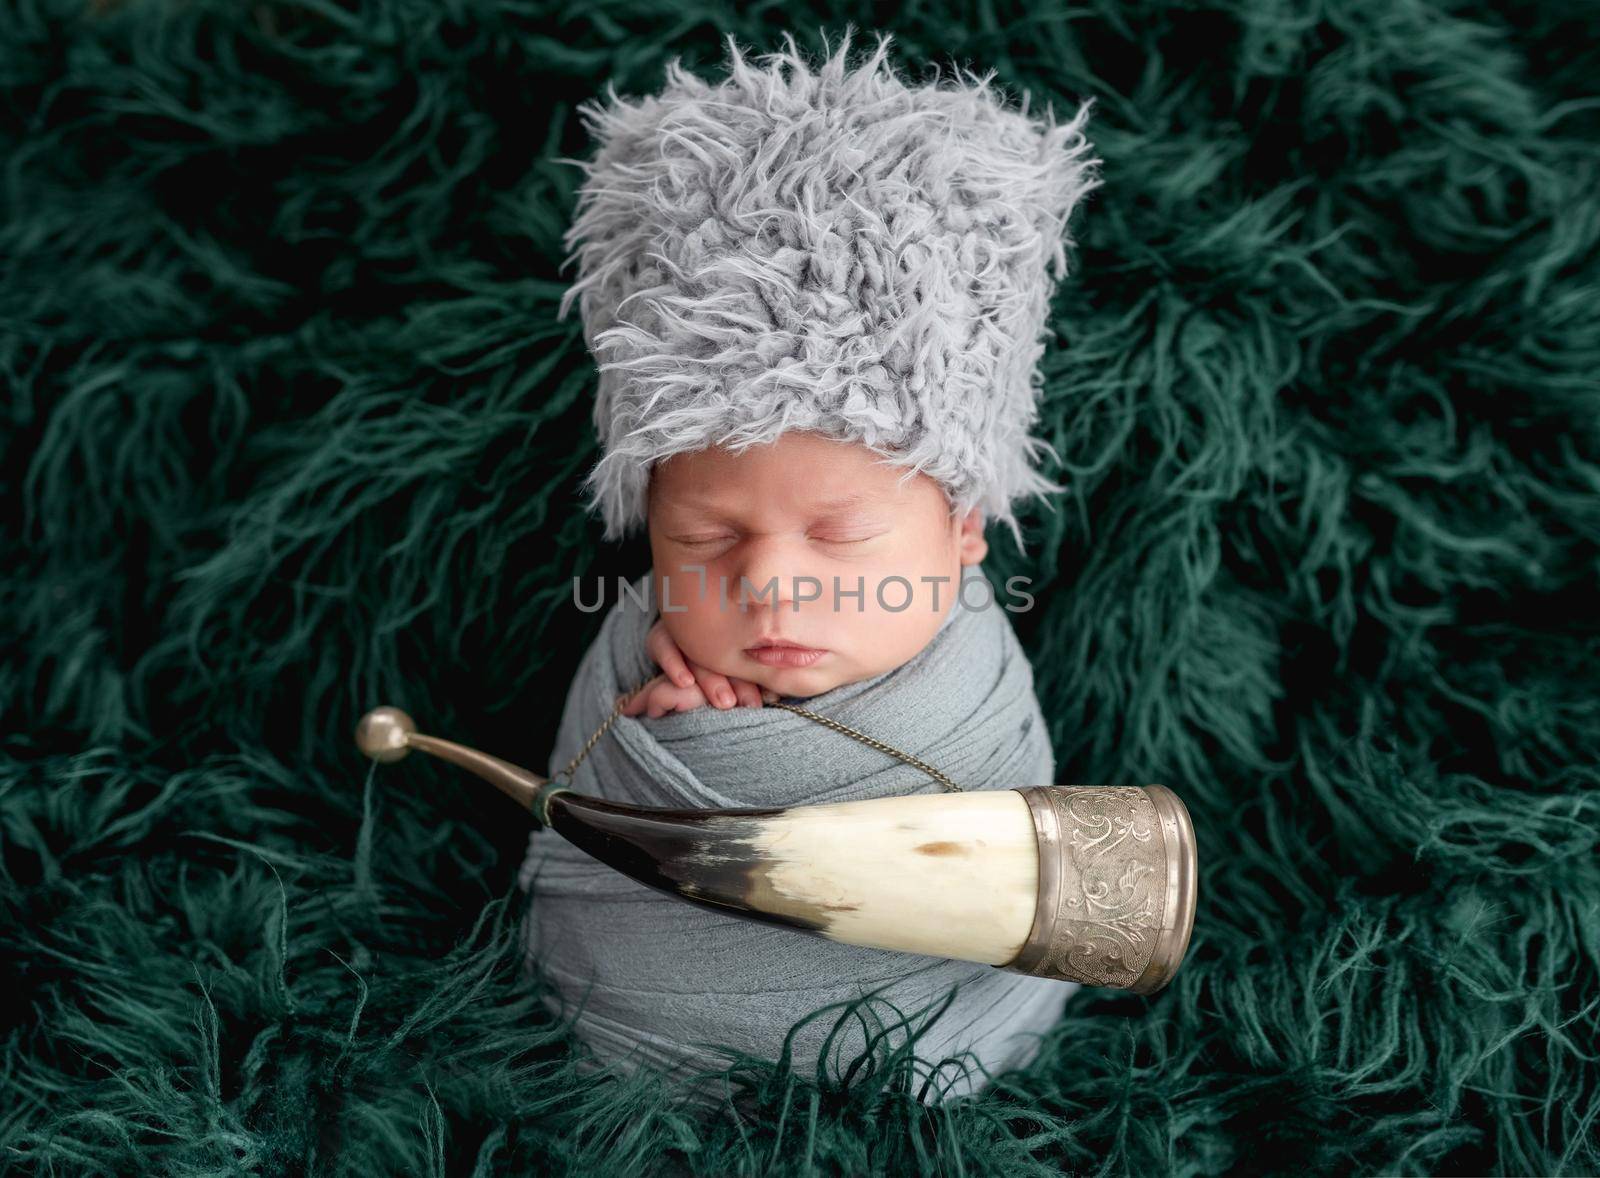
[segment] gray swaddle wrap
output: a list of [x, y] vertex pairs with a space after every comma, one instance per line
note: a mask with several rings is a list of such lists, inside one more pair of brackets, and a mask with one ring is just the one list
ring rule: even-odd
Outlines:
[[[792, 1042], [791, 1067], [812, 1078], [825, 1042], [840, 1073], [866, 1046], [863, 1016], [877, 1029], [903, 1017], [925, 1025], [952, 982], [961, 982], [954, 999], [914, 1045], [921, 1074], [968, 1048], [991, 1074], [1032, 1060], [1039, 1035], [1055, 1025], [1075, 984], [1017, 975], [977, 963], [857, 946], [711, 911], [648, 887], [595, 860], [551, 831], [536, 831], [520, 875], [522, 887], [535, 886], [526, 929], [527, 949], [577, 1016], [577, 1032], [604, 1063], [716, 1071], [728, 1058], [711, 1049], [721, 1044], [775, 1060], [792, 1025], [815, 1010], [887, 985], [871, 1004], [836, 1030], [841, 1008], [807, 1022]], [[942, 791], [925, 773], [807, 717], [776, 708], [707, 708], [655, 718], [620, 716], [577, 768], [571, 787], [582, 793], [643, 806], [709, 808], [800, 805]], [[956, 601], [935, 637], [909, 662], [881, 675], [793, 701], [928, 762], [969, 792], [1053, 783], [1053, 754], [1033, 687], [1033, 672], [1000, 601], [982, 585]], [[551, 759], [552, 771], [565, 766], [610, 713], [616, 698], [659, 672], [645, 651], [645, 636], [659, 614], [646, 574], [633, 583], [646, 607], [625, 592], [611, 608], [572, 681]], [[951, 1063], [932, 1086], [946, 1098], [977, 1090], [984, 1079]], [[895, 1027], [886, 1041], [903, 1046], [907, 1031]], [[968, 566], [963, 578], [984, 578], [980, 568]]]

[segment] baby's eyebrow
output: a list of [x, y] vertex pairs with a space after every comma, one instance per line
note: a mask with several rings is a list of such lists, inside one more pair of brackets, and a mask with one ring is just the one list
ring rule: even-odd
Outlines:
[[819, 511], [841, 511], [856, 507], [879, 504], [883, 501], [881, 496], [865, 492], [854, 492], [812, 504], [813, 509]]

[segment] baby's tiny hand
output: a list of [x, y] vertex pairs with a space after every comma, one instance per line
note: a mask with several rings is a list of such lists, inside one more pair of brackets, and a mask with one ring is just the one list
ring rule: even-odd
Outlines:
[[621, 708], [620, 715], [633, 716], [644, 714], [650, 717], [658, 717], [671, 712], [688, 711], [706, 704], [706, 700], [699, 687], [692, 680], [689, 686], [681, 687], [673, 683], [664, 675], [656, 675]]
[[[641, 711], [655, 716], [673, 710], [686, 711], [708, 702], [723, 709], [737, 706], [760, 707], [766, 702], [777, 702], [777, 693], [746, 680], [725, 676], [686, 659], [668, 633], [663, 622], [658, 620], [647, 633], [646, 650], [663, 672], [625, 708], [623, 714], [634, 715]], [[650, 700], [663, 706], [663, 712], [647, 711], [652, 705]]]

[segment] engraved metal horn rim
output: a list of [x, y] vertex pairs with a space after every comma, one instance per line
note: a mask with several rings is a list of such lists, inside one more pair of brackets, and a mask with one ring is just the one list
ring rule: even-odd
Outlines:
[[[1027, 801], [1038, 839], [1038, 895], [1032, 925], [1017, 958], [1002, 968], [1030, 975], [1126, 989], [1145, 996], [1159, 991], [1170, 981], [1183, 961], [1192, 932], [1197, 896], [1197, 850], [1192, 821], [1181, 799], [1167, 787], [1157, 784], [1143, 787], [1027, 787], [1017, 790]], [[1104, 797], [1120, 798], [1124, 834], [1152, 845], [1142, 854], [1126, 853], [1112, 861], [1118, 872], [1118, 896], [1108, 887], [1098, 896], [1084, 882], [1092, 864], [1077, 861], [1079, 850], [1091, 861], [1095, 845], [1110, 836], [1110, 823], [1102, 834], [1096, 824], [1108, 821], [1105, 814], [1089, 815], [1089, 825], [1075, 823], [1069, 835], [1063, 833], [1064, 818], [1073, 818], [1073, 800]], [[1114, 919], [1086, 920], [1065, 910], [1068, 906], [1092, 904], [1104, 897]], [[1147, 814], [1126, 806], [1130, 795], [1142, 795]], [[1149, 911], [1154, 897], [1161, 897], [1159, 913]], [[1151, 883], [1140, 889], [1141, 876], [1152, 876]]]
[[[583, 852], [636, 881], [705, 908], [848, 943], [986, 963], [1006, 971], [1152, 994], [1166, 985], [1184, 960], [1194, 921], [1196, 854], [1193, 826], [1181, 799], [1165, 786], [1127, 787], [1035, 786], [1009, 790], [917, 795], [805, 806], [726, 809], [647, 808], [590, 797], [481, 751], [417, 732], [411, 716], [385, 706], [364, 715], [355, 733], [362, 754], [388, 764], [419, 748], [487, 780]], [[811, 883], [848, 869], [836, 848], [854, 838], [869, 860], [878, 859], [877, 874], [858, 869], [851, 889], [835, 894], [795, 885], [797, 873]], [[1101, 923], [1076, 917], [1096, 905], [1110, 914]], [[887, 927], [884, 914], [922, 928]], [[930, 856], [944, 856], [935, 873]]]

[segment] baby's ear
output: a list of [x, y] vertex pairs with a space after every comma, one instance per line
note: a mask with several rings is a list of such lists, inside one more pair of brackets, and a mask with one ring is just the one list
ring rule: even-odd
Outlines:
[[962, 520], [959, 536], [959, 555], [962, 566], [979, 564], [987, 555], [988, 547], [984, 532], [984, 517], [981, 507], [973, 507]]

